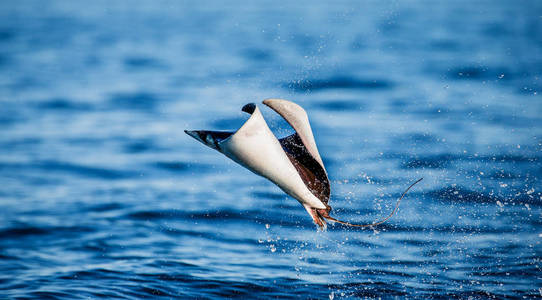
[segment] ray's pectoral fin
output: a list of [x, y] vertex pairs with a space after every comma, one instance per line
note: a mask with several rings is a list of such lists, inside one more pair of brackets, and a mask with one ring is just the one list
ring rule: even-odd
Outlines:
[[329, 216], [331, 208], [328, 204], [331, 192], [329, 179], [322, 160], [318, 151], [307, 115], [304, 109], [300, 106], [292, 102], [281, 99], [267, 99], [262, 102], [271, 108], [284, 118], [295, 131], [295, 133], [279, 140], [281, 146], [306, 187], [321, 203], [320, 207], [315, 207], [304, 204], [303, 205], [315, 223], [321, 228], [326, 228], [325, 216]]
[[320, 164], [307, 150], [297, 132], [294, 134], [279, 140], [280, 143], [292, 164], [293, 164], [304, 183], [314, 196], [318, 198], [326, 207], [330, 197], [330, 184], [325, 170]]

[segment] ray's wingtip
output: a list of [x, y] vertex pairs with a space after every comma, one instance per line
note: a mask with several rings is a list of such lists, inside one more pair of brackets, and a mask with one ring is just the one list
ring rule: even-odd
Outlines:
[[244, 105], [242, 109], [242, 111], [247, 113], [249, 114], [253, 114], [256, 108], [256, 105], [253, 103], [249, 103], [245, 105]]
[[263, 100], [262, 103], [267, 105], [268, 103], [276, 99], [277, 98], [267, 98]]
[[282, 99], [272, 98], [267, 98], [265, 99], [261, 102], [265, 105], [270, 106], [270, 103], [276, 100], [280, 100]]
[[300, 106], [295, 103], [291, 101], [285, 99], [277, 98], [267, 98], [262, 101], [263, 104], [271, 108], [272, 108], [275, 106], [285, 106], [283, 105], [289, 106], [293, 105]]
[[185, 133], [190, 136], [196, 139], [198, 139], [197, 131], [193, 130], [184, 130]]

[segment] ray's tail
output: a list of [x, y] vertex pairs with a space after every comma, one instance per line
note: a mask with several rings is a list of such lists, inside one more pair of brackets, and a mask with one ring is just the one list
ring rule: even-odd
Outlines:
[[409, 186], [402, 194], [398, 200], [392, 212], [386, 217], [379, 221], [375, 222], [371, 224], [354, 224], [336, 219], [330, 216], [329, 215], [329, 211], [323, 210], [318, 210], [318, 215], [322, 218], [324, 218], [330, 221], [353, 227], [370, 227], [379, 225], [385, 222], [394, 215], [398, 208], [401, 201], [408, 191], [415, 185], [420, 182], [424, 178], [420, 178]]

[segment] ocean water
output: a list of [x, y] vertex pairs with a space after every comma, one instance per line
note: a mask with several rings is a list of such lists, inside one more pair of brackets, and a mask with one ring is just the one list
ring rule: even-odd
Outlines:
[[[348, 298], [542, 298], [542, 3], [538, 1], [340, 1], [335, 3], [210, 1], [1, 1], [0, 6], [0, 298], [251, 298], [343, 299]], [[424, 178], [403, 200], [397, 214], [382, 226], [361, 230], [334, 224], [319, 232], [303, 208], [278, 188], [184, 134], [184, 129], [236, 130], [248, 117], [239, 109], [248, 102], [256, 102], [278, 137], [293, 132], [282, 119], [260, 102], [272, 96], [296, 101], [306, 109], [331, 182], [333, 216], [352, 222], [370, 223], [390, 213], [400, 193], [415, 179]]]

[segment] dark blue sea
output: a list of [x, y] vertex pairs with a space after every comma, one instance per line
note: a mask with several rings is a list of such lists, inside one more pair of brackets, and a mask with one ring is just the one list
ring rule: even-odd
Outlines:
[[[12, 1], [0, 2], [0, 298], [176, 298], [183, 299], [256, 298], [305, 299], [404, 298], [434, 299], [542, 298], [542, 2], [538, 1], [117, 1]], [[357, 223], [371, 223], [389, 214], [403, 190], [417, 178], [425, 178], [408, 193], [396, 214], [381, 226], [361, 230], [332, 224], [326, 231], [319, 231], [301, 205], [274, 185], [186, 135], [184, 129], [236, 130], [248, 117], [240, 110], [245, 103], [256, 102], [278, 137], [289, 135], [293, 129], [260, 101], [270, 97], [288, 99], [302, 105], [308, 113], [318, 146], [331, 181], [333, 217]]]

